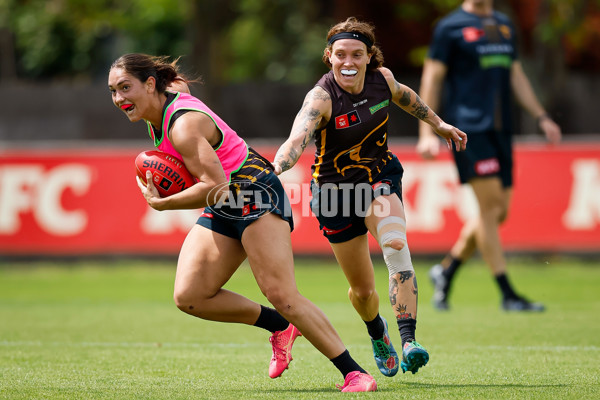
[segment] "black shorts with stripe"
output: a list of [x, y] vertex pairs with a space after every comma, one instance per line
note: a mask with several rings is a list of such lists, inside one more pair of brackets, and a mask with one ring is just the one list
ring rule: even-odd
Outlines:
[[336, 184], [326, 183], [319, 186], [314, 180], [311, 184], [312, 197], [311, 202], [311, 208], [318, 220], [323, 234], [331, 243], [342, 243], [367, 233], [368, 229], [365, 224], [365, 217], [374, 199], [379, 196], [396, 194], [402, 202], [402, 188], [401, 181], [403, 174], [403, 168], [396, 156], [392, 155], [391, 159], [386, 164], [381, 171], [375, 178], [372, 183], [346, 183]]
[[489, 132], [474, 133], [468, 132], [468, 142], [465, 150], [460, 152], [453, 150], [454, 159], [459, 175], [461, 184], [468, 183], [471, 179], [497, 176], [501, 179], [503, 187], [507, 188], [513, 186], [513, 165], [512, 142], [512, 134], [495, 131], [487, 131]]
[[278, 215], [290, 225], [290, 231], [294, 230], [291, 206], [289, 200], [281, 182], [275, 173], [271, 163], [250, 147], [247, 160], [239, 170], [231, 176], [228, 199], [211, 206], [205, 207], [204, 211], [197, 221], [198, 224], [223, 235], [240, 240], [246, 227], [267, 213], [273, 213]]

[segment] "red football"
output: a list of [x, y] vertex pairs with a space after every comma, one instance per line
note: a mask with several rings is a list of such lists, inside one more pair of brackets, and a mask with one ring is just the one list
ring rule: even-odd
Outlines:
[[155, 188], [156, 187], [161, 197], [166, 197], [177, 193], [195, 184], [195, 179], [186, 168], [183, 161], [167, 153], [160, 151], [144, 151], [139, 154], [135, 160], [136, 171], [142, 182], [146, 185], [146, 171], [151, 171]]

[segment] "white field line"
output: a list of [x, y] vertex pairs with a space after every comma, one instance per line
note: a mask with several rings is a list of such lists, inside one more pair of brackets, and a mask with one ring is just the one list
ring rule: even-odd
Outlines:
[[[264, 344], [256, 343], [176, 343], [166, 342], [162, 343], [154, 342], [63, 342], [53, 341], [49, 342], [39, 341], [5, 341], [0, 341], [0, 347], [79, 347], [83, 348], [96, 347], [106, 347], [129, 348], [133, 347], [148, 348], [158, 347], [177, 348], [199, 348], [207, 346], [213, 347], [232, 348], [240, 348], [263, 347], [269, 346], [268, 342]], [[591, 345], [589, 346], [505, 346], [492, 345], [488, 346], [468, 346], [471, 348], [483, 350], [504, 351], [542, 351], [546, 352], [589, 351], [597, 352], [600, 351], [600, 346]], [[294, 347], [311, 347], [310, 343], [295, 343]]]

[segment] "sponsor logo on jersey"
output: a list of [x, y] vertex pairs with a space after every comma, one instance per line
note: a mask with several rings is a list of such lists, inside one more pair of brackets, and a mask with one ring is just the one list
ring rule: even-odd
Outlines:
[[513, 54], [514, 50], [513, 46], [509, 43], [490, 43], [486, 44], [483, 44], [476, 47], [477, 52], [482, 55], [499, 54]]
[[386, 100], [374, 106], [369, 108], [369, 111], [373, 114], [383, 108], [389, 106], [389, 99], [386, 99]]
[[500, 33], [504, 36], [505, 39], [510, 40], [512, 36], [510, 27], [506, 25], [502, 24], [503, 25], [499, 25], [499, 29]]
[[344, 129], [357, 124], [361, 123], [358, 113], [355, 109], [347, 114], [341, 115], [335, 118], [335, 123], [336, 129]]
[[478, 41], [483, 35], [484, 37], [484, 31], [485, 30], [474, 27], [466, 27], [462, 29], [462, 33], [463, 37], [466, 42], [473, 42]]
[[499, 67], [506, 68], [510, 68], [512, 64], [513, 60], [509, 55], [503, 54], [496, 54], [494, 55], [486, 55], [480, 57], [480, 65], [482, 69], [494, 68]]

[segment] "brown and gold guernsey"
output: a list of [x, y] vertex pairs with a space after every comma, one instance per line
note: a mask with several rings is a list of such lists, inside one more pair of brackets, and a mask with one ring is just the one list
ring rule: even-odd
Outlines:
[[315, 133], [315, 142], [316, 146], [315, 161], [312, 167], [312, 175], [319, 185], [326, 183], [352, 183], [367, 182], [372, 183], [374, 179], [392, 157], [387, 146], [387, 133], [388, 111], [392, 96], [390, 88], [380, 71], [366, 71], [365, 84], [362, 93], [354, 95], [342, 90], [335, 81], [332, 71], [324, 75], [316, 84], [329, 93], [332, 103], [332, 116], [325, 128]]

